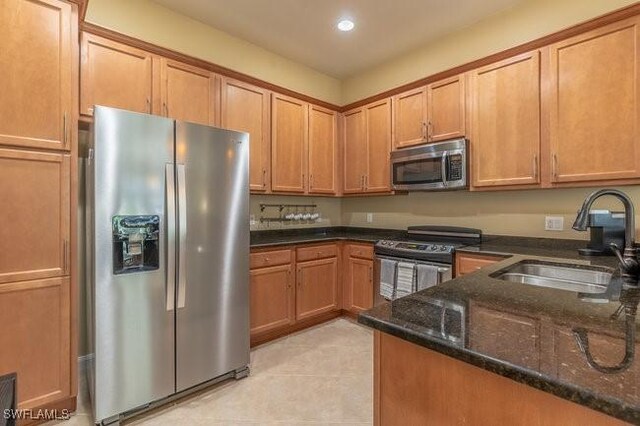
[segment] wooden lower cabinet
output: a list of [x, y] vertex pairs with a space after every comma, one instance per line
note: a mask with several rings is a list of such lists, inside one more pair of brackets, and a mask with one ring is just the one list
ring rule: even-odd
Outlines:
[[483, 268], [505, 259], [504, 256], [480, 254], [463, 253], [459, 252], [455, 256], [455, 277], [458, 277], [475, 272]]
[[69, 276], [32, 281], [26, 281], [0, 284], [0, 338], [3, 343], [3, 348], [0, 352], [0, 375], [17, 372], [18, 407], [22, 409], [30, 409], [57, 402], [70, 397], [73, 388], [71, 374], [72, 362], [76, 363], [76, 356], [71, 356], [71, 293]]
[[302, 320], [339, 309], [338, 278], [338, 257], [330, 258], [297, 263], [297, 270], [296, 307], [296, 320]]
[[373, 307], [374, 299], [373, 272], [373, 249], [371, 245], [353, 244], [348, 244], [345, 246], [344, 267], [344, 279], [343, 286], [344, 294], [343, 308], [350, 313], [355, 314]]
[[384, 333], [376, 331], [374, 335], [374, 426], [436, 425], [549, 425], [580, 426], [585, 425], [624, 425], [622, 421], [526, 385]]
[[292, 273], [293, 265], [289, 263], [284, 265], [257, 269], [250, 271], [250, 332], [252, 336], [271, 331], [292, 324], [295, 319], [293, 302], [294, 298], [293, 279]]

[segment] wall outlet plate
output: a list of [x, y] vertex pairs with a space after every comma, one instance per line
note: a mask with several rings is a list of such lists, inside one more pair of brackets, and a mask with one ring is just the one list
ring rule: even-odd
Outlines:
[[366, 216], [366, 222], [368, 223], [372, 223], [373, 221], [373, 213], [367, 213]]
[[564, 217], [560, 216], [545, 216], [545, 230], [550, 231], [563, 231], [564, 227]]

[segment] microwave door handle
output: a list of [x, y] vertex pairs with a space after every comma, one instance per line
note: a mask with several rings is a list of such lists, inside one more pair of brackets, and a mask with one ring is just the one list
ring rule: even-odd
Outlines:
[[448, 151], [444, 151], [442, 155], [441, 162], [441, 177], [444, 187], [447, 187], [447, 177], [446, 168], [448, 153]]

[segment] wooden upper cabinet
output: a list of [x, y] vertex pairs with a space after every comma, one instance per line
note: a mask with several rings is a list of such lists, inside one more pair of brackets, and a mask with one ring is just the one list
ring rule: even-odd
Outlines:
[[302, 320], [339, 309], [338, 276], [338, 257], [331, 258], [297, 263], [296, 313], [296, 320]]
[[391, 141], [391, 99], [384, 100], [365, 106], [366, 114], [366, 120], [368, 151], [368, 170], [365, 180], [365, 192], [388, 192], [391, 190], [390, 181], [390, 163]]
[[55, 0], [1, 0], [0, 5], [0, 38], [2, 42], [0, 57], [0, 79], [3, 83], [0, 105], [0, 144], [26, 147], [70, 150], [72, 129], [75, 124], [77, 108], [73, 106], [73, 97], [77, 91], [74, 76], [76, 59], [74, 54], [77, 41], [76, 27], [73, 22], [75, 7], [66, 2]]
[[470, 143], [472, 163], [472, 186], [476, 188], [498, 186], [534, 184], [539, 183], [540, 139], [540, 53], [535, 51], [492, 64], [470, 72], [471, 120], [471, 134]]
[[427, 138], [429, 142], [439, 141], [454, 138], [466, 136], [465, 99], [465, 78], [463, 74], [446, 79], [427, 85]]
[[246, 132], [250, 134], [250, 190], [254, 192], [265, 192], [270, 190], [270, 93], [263, 89], [223, 77], [221, 95], [222, 99], [221, 116], [221, 124], [223, 128]]
[[427, 136], [427, 87], [422, 87], [417, 89], [411, 90], [393, 97], [392, 101], [393, 105], [393, 145], [394, 149], [401, 148], [426, 142]]
[[162, 115], [179, 120], [201, 124], [214, 126], [219, 124], [219, 76], [209, 71], [179, 62], [163, 58], [161, 58], [161, 83]]
[[343, 116], [343, 129], [344, 135], [343, 139], [344, 149], [343, 166], [344, 170], [343, 181], [343, 193], [359, 193], [364, 191], [364, 178], [367, 172], [368, 155], [366, 131], [366, 113], [363, 107], [352, 111], [345, 112]]
[[152, 113], [152, 53], [84, 32], [81, 38], [81, 67], [80, 114], [92, 116], [94, 105], [99, 105], [123, 109], [143, 113]]
[[304, 193], [306, 189], [305, 182], [307, 136], [308, 138], [308, 104], [297, 99], [274, 93], [272, 97], [272, 191], [279, 192]]
[[337, 177], [337, 112], [310, 104], [309, 109], [308, 171], [308, 192], [316, 194], [335, 194], [337, 189], [336, 185]]
[[550, 62], [549, 93], [551, 161], [551, 181], [557, 183], [632, 178], [640, 177], [640, 145], [638, 130], [640, 119], [639, 99], [640, 95], [639, 67], [640, 57], [639, 18], [632, 18], [557, 43], [549, 47]]
[[12, 201], [0, 203], [0, 214], [4, 224], [0, 229], [0, 285], [5, 282], [30, 280], [69, 275], [70, 265], [70, 167], [71, 161], [68, 155], [6, 149], [0, 149], [0, 193], [4, 199]]

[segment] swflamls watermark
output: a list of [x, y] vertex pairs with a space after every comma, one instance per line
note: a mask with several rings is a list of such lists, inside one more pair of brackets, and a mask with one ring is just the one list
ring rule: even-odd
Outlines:
[[70, 410], [64, 409], [60, 410], [42, 409], [35, 410], [29, 409], [5, 409], [2, 414], [4, 419], [9, 420], [9, 419], [18, 420], [68, 420], [71, 414]]

